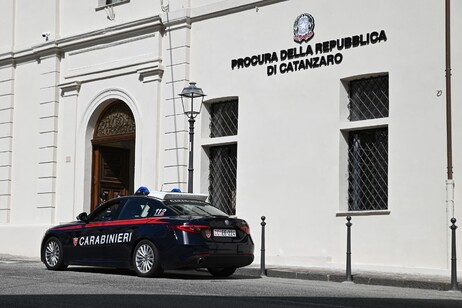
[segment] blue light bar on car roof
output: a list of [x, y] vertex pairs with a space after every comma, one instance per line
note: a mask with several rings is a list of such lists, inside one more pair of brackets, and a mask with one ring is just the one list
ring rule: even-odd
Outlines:
[[167, 200], [179, 199], [184, 200], [193, 200], [206, 201], [208, 197], [207, 195], [203, 194], [180, 193], [176, 192], [152, 192], [151, 195], [152, 196], [160, 199]]

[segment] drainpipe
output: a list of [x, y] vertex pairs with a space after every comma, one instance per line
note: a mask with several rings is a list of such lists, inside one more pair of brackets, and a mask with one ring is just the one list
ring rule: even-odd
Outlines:
[[452, 226], [449, 228], [452, 230], [451, 237], [451, 291], [458, 291], [457, 270], [456, 241], [456, 232], [457, 226], [455, 225], [456, 219], [455, 220], [454, 193], [453, 166], [452, 165], [452, 140], [451, 105], [451, 68], [450, 19], [450, 0], [445, 0], [445, 17], [446, 49], [446, 114], [447, 136], [447, 179], [446, 183], [447, 197], [447, 204], [448, 210], [452, 212], [452, 216], [451, 220]]
[[453, 176], [452, 153], [452, 137], [451, 94], [451, 52], [450, 29], [450, 0], [446, 0], [445, 11], [445, 17], [446, 49], [446, 113], [447, 147], [447, 179], [446, 183], [447, 197], [447, 201], [448, 211], [451, 211], [452, 217], [454, 217], [454, 183]]

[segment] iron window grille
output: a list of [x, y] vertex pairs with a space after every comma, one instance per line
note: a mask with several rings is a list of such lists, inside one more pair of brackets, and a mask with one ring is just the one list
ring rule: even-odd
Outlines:
[[211, 105], [210, 114], [210, 136], [211, 138], [237, 135], [238, 131], [238, 102], [239, 101], [235, 100], [230, 101], [215, 103]]
[[384, 210], [388, 209], [388, 128], [354, 131], [349, 133], [349, 153], [348, 157], [349, 161], [348, 180], [349, 187], [348, 192], [348, 205], [350, 211], [379, 210]]
[[350, 113], [348, 117], [350, 121], [355, 121], [388, 117], [389, 113], [389, 93], [388, 89], [389, 87], [388, 76], [382, 76], [378, 77], [375, 77], [351, 81], [349, 85], [349, 101], [348, 108]]
[[231, 144], [233, 145], [218, 146], [210, 148], [209, 183], [209, 199], [212, 204], [226, 213], [234, 216], [236, 212], [236, 187], [237, 165], [237, 144]]

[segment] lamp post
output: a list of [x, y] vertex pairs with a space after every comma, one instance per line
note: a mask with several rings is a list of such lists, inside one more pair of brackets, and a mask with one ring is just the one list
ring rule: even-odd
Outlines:
[[[180, 95], [184, 114], [188, 117], [189, 127], [189, 154], [188, 177], [188, 193], [193, 193], [193, 174], [194, 170], [193, 165], [193, 159], [194, 137], [194, 128], [195, 118], [200, 114], [203, 102], [204, 97], [206, 96], [203, 92], [201, 88], [196, 87], [196, 82], [190, 82], [188, 86], [183, 89]], [[194, 98], [202, 98], [198, 106], [194, 107]]]

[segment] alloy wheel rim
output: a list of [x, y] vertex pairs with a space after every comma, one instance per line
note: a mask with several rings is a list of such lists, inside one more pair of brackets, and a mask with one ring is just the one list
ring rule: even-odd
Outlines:
[[144, 274], [148, 272], [152, 269], [154, 262], [154, 251], [149, 245], [145, 244], [141, 246], [137, 249], [136, 256], [136, 261], [135, 259], [137, 269], [142, 273]]
[[45, 258], [47, 262], [48, 265], [52, 266], [52, 267], [57, 265], [59, 261], [60, 253], [60, 249], [58, 243], [54, 242], [56, 241], [53, 241], [49, 242], [46, 248], [45, 254]]

